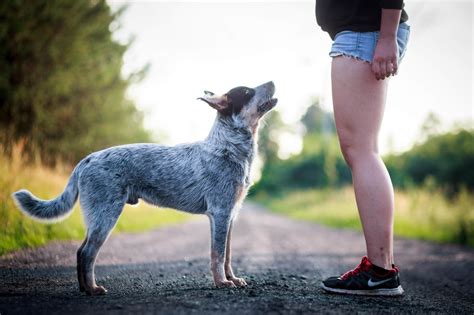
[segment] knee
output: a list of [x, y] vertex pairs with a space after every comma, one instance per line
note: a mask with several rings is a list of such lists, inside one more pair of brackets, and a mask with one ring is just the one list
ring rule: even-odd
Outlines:
[[378, 156], [378, 152], [377, 141], [358, 136], [346, 130], [339, 130], [338, 132], [341, 151], [346, 162], [351, 168], [360, 161], [363, 161], [375, 156]]

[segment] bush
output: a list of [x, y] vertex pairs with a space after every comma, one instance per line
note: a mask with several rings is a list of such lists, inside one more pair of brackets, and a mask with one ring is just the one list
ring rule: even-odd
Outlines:
[[430, 137], [427, 141], [414, 147], [410, 150], [400, 155], [392, 155], [386, 159], [387, 166], [392, 177], [394, 184], [401, 187], [406, 187], [412, 184], [419, 186], [423, 184], [427, 181], [434, 181], [434, 185], [443, 189], [447, 194], [452, 196], [460, 191], [464, 187], [471, 191], [474, 191], [474, 132], [469, 130], [458, 131]]

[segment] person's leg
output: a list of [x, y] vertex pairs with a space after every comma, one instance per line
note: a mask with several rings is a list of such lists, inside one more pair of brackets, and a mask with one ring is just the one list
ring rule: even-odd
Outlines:
[[332, 89], [335, 120], [342, 153], [352, 172], [356, 200], [362, 224], [366, 242], [368, 259], [374, 264], [385, 269], [391, 269], [393, 261], [393, 217], [394, 205], [392, 184], [385, 166], [378, 153], [378, 133], [382, 121], [387, 91], [387, 80], [376, 80], [369, 63], [345, 56], [334, 57], [332, 63]]

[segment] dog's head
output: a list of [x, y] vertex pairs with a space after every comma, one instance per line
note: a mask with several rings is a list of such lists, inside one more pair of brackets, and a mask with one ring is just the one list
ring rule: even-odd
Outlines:
[[260, 118], [276, 106], [277, 100], [276, 98], [272, 98], [275, 92], [275, 84], [271, 81], [254, 88], [243, 87], [243, 86], [234, 88], [220, 96], [208, 91], [205, 91], [205, 96], [197, 98], [204, 101], [217, 110], [218, 114], [224, 117], [231, 117], [247, 126], [254, 132], [256, 131]]

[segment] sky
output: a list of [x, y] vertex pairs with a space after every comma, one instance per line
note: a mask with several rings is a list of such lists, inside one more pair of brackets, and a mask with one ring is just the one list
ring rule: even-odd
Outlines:
[[[207, 104], [196, 100], [206, 90], [221, 94], [236, 86], [244, 85], [252, 87], [271, 80], [276, 84], [277, 108], [285, 122], [294, 127], [280, 139], [283, 157], [298, 152], [301, 146], [297, 122], [315, 97], [320, 97], [323, 108], [332, 112], [329, 51], [332, 39], [315, 24], [314, 1], [144, 1], [108, 0], [114, 10], [125, 4], [129, 6], [120, 19], [120, 27], [113, 33], [116, 40], [126, 42], [133, 38], [133, 42], [124, 59], [124, 75], [149, 64], [150, 68], [146, 78], [129, 89], [128, 95], [145, 114], [145, 127], [164, 143], [171, 144], [200, 140], [206, 137], [216, 114]], [[399, 75], [390, 80], [387, 104], [379, 140], [381, 153], [398, 152], [408, 149], [419, 139], [421, 125], [431, 111], [441, 119], [443, 129], [447, 130], [458, 124], [472, 127], [474, 117], [473, 100], [473, 24], [474, 6], [472, 1], [413, 1], [405, 1], [411, 32], [407, 53], [400, 67]]]

